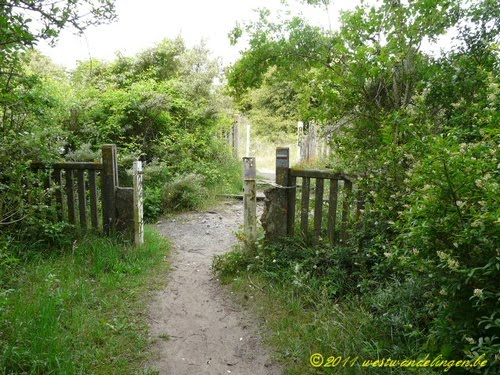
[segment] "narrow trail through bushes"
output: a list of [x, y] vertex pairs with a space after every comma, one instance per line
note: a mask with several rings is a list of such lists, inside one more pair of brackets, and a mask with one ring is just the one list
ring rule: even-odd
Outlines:
[[242, 223], [243, 207], [241, 202], [226, 201], [209, 211], [185, 213], [157, 224], [160, 232], [172, 241], [171, 267], [166, 288], [156, 295], [150, 308], [151, 332], [154, 340], [153, 359], [148, 365], [166, 375], [202, 374], [213, 375], [229, 374], [276, 375], [281, 374], [281, 368], [271, 361], [268, 351], [262, 346], [257, 322], [232, 299], [229, 290], [222, 288], [210, 268], [214, 255], [226, 252], [237, 242], [234, 234]]

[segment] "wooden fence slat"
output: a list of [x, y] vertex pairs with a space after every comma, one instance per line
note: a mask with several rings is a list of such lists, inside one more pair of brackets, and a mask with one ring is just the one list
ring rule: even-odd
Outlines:
[[91, 224], [94, 229], [98, 229], [99, 225], [98, 212], [98, 196], [97, 189], [96, 174], [95, 170], [89, 170], [88, 173], [89, 184], [90, 196], [90, 208]]
[[76, 215], [75, 208], [74, 196], [73, 175], [73, 171], [71, 170], [66, 170], [65, 173], [65, 179], [66, 185], [65, 183], [67, 201], [68, 211], [68, 220], [70, 224], [75, 224]]
[[336, 232], [335, 234], [336, 228], [337, 209], [338, 199], [338, 180], [330, 180], [329, 204], [328, 219], [328, 236], [331, 243], [334, 244], [336, 240]]
[[315, 203], [314, 220], [315, 232], [314, 230], [315, 239], [321, 236], [322, 220], [323, 197], [324, 191], [324, 179], [316, 179]]
[[55, 192], [54, 192], [56, 203], [57, 219], [61, 222], [64, 218], [64, 210], [63, 191], [61, 174], [61, 170], [59, 169], [54, 169], [52, 173], [52, 177], [55, 185]]
[[84, 170], [77, 170], [78, 191], [79, 211], [80, 225], [82, 229], [87, 229], [87, 213], [86, 190], [86, 186], [85, 179]]
[[[37, 204], [37, 214], [51, 213], [50, 219], [61, 221], [65, 220], [73, 225], [77, 225], [83, 229], [93, 228], [99, 230], [102, 220], [102, 230], [104, 234], [114, 233], [118, 230], [125, 232], [132, 232], [133, 188], [119, 188], [116, 145], [109, 144], [102, 147], [102, 162], [61, 162], [53, 163], [31, 162], [31, 169], [35, 178], [30, 178], [35, 184], [36, 189], [25, 189], [37, 191], [37, 202], [47, 203], [52, 209], [48, 211], [43, 209], [43, 205]], [[136, 199], [138, 206], [142, 204], [142, 199]], [[45, 195], [40, 195], [45, 190]], [[96, 180], [100, 177], [101, 181]]]
[[310, 177], [304, 177], [302, 182], [301, 209], [301, 229], [304, 236], [308, 236], [308, 228], [309, 208], [309, 204], [310, 198], [309, 200], [310, 190]]
[[345, 243], [347, 239], [347, 227], [349, 219], [349, 214], [352, 192], [352, 182], [347, 180], [344, 183], [344, 196], [342, 212], [342, 218], [341, 231], [340, 238], [343, 243]]
[[116, 145], [110, 145], [103, 145], [102, 149], [103, 169], [101, 174], [102, 184], [102, 196], [103, 218], [103, 229], [105, 234], [109, 234], [114, 232], [116, 227], [116, 191], [118, 184], [117, 155], [116, 157]]
[[297, 182], [297, 178], [290, 175], [288, 181], [290, 186], [294, 188], [288, 189], [287, 196], [288, 200], [287, 209], [287, 235], [294, 236], [295, 226], [296, 200], [296, 194], [297, 190], [296, 186]]

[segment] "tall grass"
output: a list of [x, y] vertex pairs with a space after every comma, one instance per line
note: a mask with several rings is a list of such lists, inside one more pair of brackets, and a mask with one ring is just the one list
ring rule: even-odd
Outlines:
[[145, 235], [145, 244], [138, 248], [123, 246], [118, 241], [106, 238], [90, 237], [75, 243], [71, 251], [64, 253], [33, 255], [9, 270], [10, 278], [3, 280], [3, 285], [0, 289], [0, 374], [122, 374], [139, 373], [148, 343], [147, 332], [147, 315], [144, 308], [148, 290], [160, 284], [158, 274], [167, 267], [164, 258], [169, 248], [168, 243], [151, 228], [147, 228]]

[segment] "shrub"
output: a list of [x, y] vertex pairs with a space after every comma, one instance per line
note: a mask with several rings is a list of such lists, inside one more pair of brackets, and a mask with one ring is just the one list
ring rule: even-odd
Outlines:
[[212, 266], [212, 270], [220, 277], [224, 280], [234, 276], [247, 268], [251, 261], [245, 253], [239, 249], [234, 249], [233, 251], [220, 255], [215, 256], [213, 260]]
[[409, 278], [419, 278], [424, 282], [427, 302], [423, 312], [435, 317], [430, 325], [431, 337], [431, 349], [448, 354], [460, 355], [464, 352], [472, 358], [485, 353], [491, 364], [498, 361], [497, 353], [500, 347], [500, 323], [498, 313], [500, 309], [500, 293], [495, 286], [500, 276], [500, 259], [498, 255], [498, 198], [499, 194], [497, 146], [486, 138], [478, 142], [455, 144], [438, 137], [430, 143], [432, 152], [424, 162], [418, 165], [411, 171], [413, 192], [408, 197], [408, 208], [403, 214], [399, 226], [399, 248], [395, 247], [400, 267], [405, 269]]
[[167, 211], [192, 210], [201, 206], [208, 198], [208, 191], [204, 184], [204, 177], [197, 174], [188, 174], [186, 175], [177, 177], [171, 182], [165, 184], [163, 191], [162, 202], [163, 208]]

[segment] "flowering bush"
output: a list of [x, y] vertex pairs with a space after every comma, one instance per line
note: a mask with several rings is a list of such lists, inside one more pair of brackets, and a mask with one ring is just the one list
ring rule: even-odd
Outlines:
[[500, 194], [498, 174], [498, 149], [495, 143], [486, 138], [480, 142], [455, 144], [437, 137], [432, 143], [435, 151], [413, 169], [411, 183], [414, 191], [407, 198], [408, 207], [398, 224], [400, 248], [396, 251], [400, 264], [408, 274], [426, 281], [424, 288], [426, 299], [425, 310], [435, 316], [430, 328], [433, 343], [440, 346], [439, 350], [447, 352], [461, 348], [471, 357], [483, 354], [491, 361], [499, 360], [498, 353], [500, 346], [500, 292], [496, 286], [500, 275], [500, 263], [498, 221], [498, 198]]

